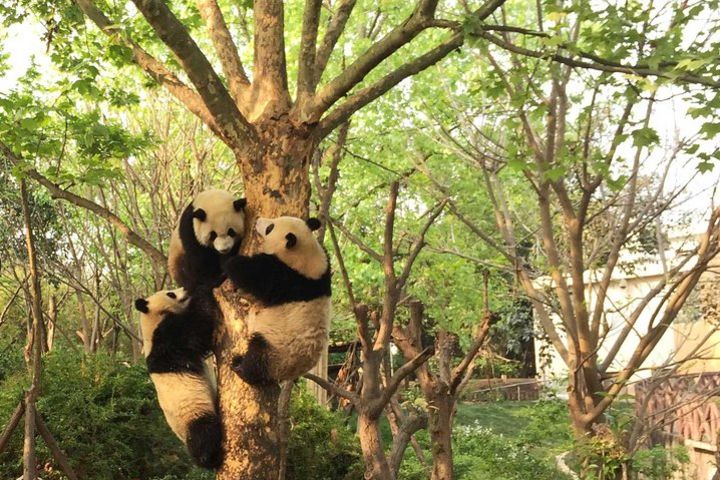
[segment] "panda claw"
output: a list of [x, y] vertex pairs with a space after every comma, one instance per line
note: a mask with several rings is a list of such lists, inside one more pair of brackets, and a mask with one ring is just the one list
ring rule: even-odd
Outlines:
[[242, 380], [251, 385], [256, 386], [265, 386], [273, 384], [274, 382], [267, 374], [260, 365], [244, 361], [244, 356], [240, 355], [236, 355], [232, 361], [231, 368]]

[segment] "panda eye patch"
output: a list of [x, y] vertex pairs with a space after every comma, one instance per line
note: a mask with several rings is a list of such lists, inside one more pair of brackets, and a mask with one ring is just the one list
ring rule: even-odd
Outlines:
[[176, 297], [176, 294], [173, 292], [169, 292], [168, 291], [167, 296], [173, 299], [177, 298]]
[[211, 231], [209, 237], [210, 241], [214, 241], [217, 237], [217, 233], [215, 231]]
[[236, 233], [234, 229], [230, 228], [229, 228], [227, 232], [227, 235], [231, 237], [235, 237]]
[[269, 224], [266, 229], [265, 234], [266, 235], [270, 234], [274, 228], [274, 224]]

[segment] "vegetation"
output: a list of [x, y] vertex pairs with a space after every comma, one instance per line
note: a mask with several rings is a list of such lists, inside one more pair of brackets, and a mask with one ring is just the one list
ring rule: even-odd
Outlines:
[[[719, 152], [720, 119], [719, 2], [525, 0], [306, 1], [22, 0], [0, 4], [0, 94], [0, 422], [16, 429], [10, 445], [0, 436], [0, 475], [58, 476], [66, 463], [82, 478], [209, 478], [192, 468], [160, 416], [144, 366], [133, 299], [169, 285], [165, 263], [169, 235], [182, 209], [196, 193], [212, 185], [247, 196], [249, 223], [258, 216], [317, 214], [325, 223], [319, 234], [332, 257], [334, 314], [331, 338], [352, 348], [335, 382], [316, 371], [309, 388], [322, 389], [336, 411], [323, 411], [297, 386], [288, 422], [280, 388], [251, 389], [231, 372], [226, 360], [246, 343], [245, 311], [230, 289], [216, 291], [225, 318], [216, 334], [220, 400], [228, 459], [217, 479], [276, 479], [287, 459], [286, 478], [474, 478], [555, 478], [553, 455], [574, 448], [576, 469], [586, 476], [667, 475], [677, 462], [644, 444], [657, 424], [629, 414], [616, 423], [627, 385], [645, 370], [720, 253], [720, 211], [710, 211]], [[558, 402], [515, 405], [463, 405], [464, 389], [483, 376], [535, 375], [535, 359], [562, 362], [569, 399], [562, 412]], [[662, 268], [637, 301], [617, 303], [610, 293], [613, 280], [638, 275], [652, 261]], [[716, 324], [703, 340], [655, 365], [654, 379], [667, 378], [703, 356]], [[257, 247], [249, 234], [242, 251], [251, 254]]]

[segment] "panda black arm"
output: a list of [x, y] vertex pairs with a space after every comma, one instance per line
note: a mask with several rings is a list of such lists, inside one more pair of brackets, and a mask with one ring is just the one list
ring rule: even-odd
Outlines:
[[195, 236], [193, 224], [193, 214], [194, 208], [191, 202], [184, 210], [180, 218], [179, 227], [179, 233], [180, 239], [185, 250], [187, 251], [201, 246]]
[[278, 279], [284, 276], [283, 272], [285, 265], [281, 262], [275, 256], [266, 254], [258, 254], [251, 256], [237, 256], [230, 259], [224, 265], [225, 272], [236, 287], [248, 293], [257, 298], [264, 303], [272, 294], [273, 289]]
[[307, 278], [278, 259], [275, 255], [263, 254], [258, 254], [250, 257], [240, 256], [230, 259], [225, 265], [226, 273], [235, 286], [250, 294], [266, 305], [271, 306], [296, 301], [308, 301], [320, 297], [330, 295], [330, 274], [329, 270], [318, 280]]
[[212, 325], [207, 327], [186, 312], [182, 314], [168, 314], [153, 333], [151, 351], [146, 360], [149, 373], [190, 373], [201, 374], [204, 368], [203, 359], [210, 350], [212, 342]]

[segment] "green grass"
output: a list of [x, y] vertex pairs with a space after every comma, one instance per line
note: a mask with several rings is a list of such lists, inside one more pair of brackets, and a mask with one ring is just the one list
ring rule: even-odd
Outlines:
[[530, 421], [532, 409], [537, 402], [521, 401], [519, 402], [497, 402], [477, 404], [462, 403], [458, 405], [455, 421], [456, 425], [469, 425], [477, 422], [482, 426], [490, 428], [496, 433], [505, 435], [511, 437], [515, 436], [527, 426]]
[[[454, 440], [454, 452], [457, 480], [525, 480], [529, 478], [536, 480], [552, 480], [565, 478], [554, 469], [555, 455], [571, 448], [572, 441], [566, 406], [562, 401], [527, 401], [513, 402], [503, 401], [478, 404], [462, 403], [458, 405], [455, 419]], [[419, 465], [412, 451], [408, 449], [400, 478], [404, 480], [426, 479], [426, 471]], [[417, 433], [417, 439], [429, 455], [429, 437], [426, 430]], [[388, 436], [390, 442], [389, 431], [383, 430]]]

